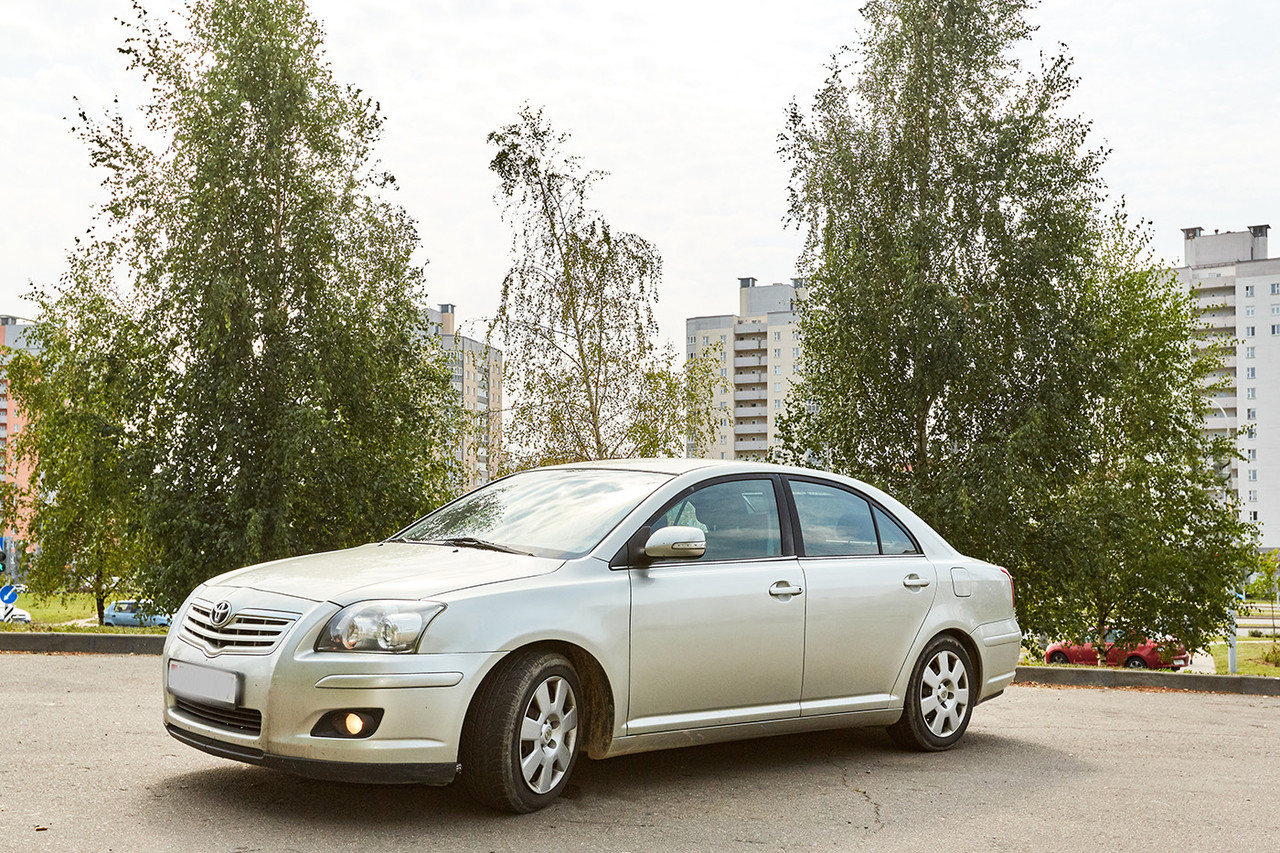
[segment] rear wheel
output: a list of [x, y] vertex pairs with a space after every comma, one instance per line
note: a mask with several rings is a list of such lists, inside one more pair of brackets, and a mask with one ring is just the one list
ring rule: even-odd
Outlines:
[[1049, 663], [1054, 664], [1064, 664], [1069, 663], [1069, 658], [1063, 651], [1054, 651], [1049, 657]]
[[580, 716], [578, 698], [581, 694], [577, 673], [569, 660], [560, 654], [535, 652], [504, 661], [474, 697], [460, 747], [462, 779], [470, 794], [478, 801], [497, 809], [523, 813], [541, 809], [556, 799], [565, 788], [577, 760]]
[[1125, 668], [1141, 669], [1145, 669], [1149, 668], [1148, 663], [1142, 658], [1135, 655], [1127, 658], [1125, 662]]
[[929, 643], [915, 665], [909, 684], [902, 717], [888, 729], [890, 735], [900, 746], [925, 751], [939, 751], [949, 749], [960, 740], [970, 720], [974, 695], [972, 684], [973, 667], [967, 652], [959, 642], [949, 636], [939, 636]]

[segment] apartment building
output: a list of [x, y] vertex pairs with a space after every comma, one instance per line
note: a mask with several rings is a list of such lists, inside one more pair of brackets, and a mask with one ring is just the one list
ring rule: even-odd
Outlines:
[[[704, 458], [762, 460], [770, 446], [780, 441], [775, 431], [778, 417], [785, 413], [787, 395], [796, 376], [800, 350], [797, 307], [806, 295], [803, 279], [761, 286], [755, 278], [738, 278], [739, 313], [688, 318], [686, 322], [686, 354], [688, 358], [707, 353], [720, 360], [720, 374], [726, 382], [713, 401], [723, 413], [715, 439], [701, 454]], [[691, 442], [687, 454], [693, 457], [699, 449]]]
[[1191, 289], [1204, 312], [1204, 337], [1224, 349], [1223, 367], [1212, 379], [1222, 387], [1207, 392], [1210, 409], [1206, 416], [1206, 429], [1212, 433], [1234, 435], [1244, 460], [1232, 463], [1229, 488], [1240, 497], [1245, 519], [1261, 524], [1263, 548], [1280, 548], [1280, 259], [1268, 258], [1268, 225], [1254, 225], [1244, 231], [1207, 234], [1200, 227], [1184, 229], [1184, 265], [1175, 272]]
[[460, 334], [457, 329], [455, 305], [442, 303], [438, 309], [426, 309], [434, 333], [439, 339], [452, 368], [452, 383], [471, 419], [470, 429], [465, 432], [456, 455], [462, 467], [465, 488], [469, 489], [487, 482], [497, 473], [500, 463], [502, 396], [502, 352], [481, 341]]

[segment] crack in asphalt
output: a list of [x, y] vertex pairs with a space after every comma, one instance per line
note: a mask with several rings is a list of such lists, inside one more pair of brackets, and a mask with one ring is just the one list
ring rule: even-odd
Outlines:
[[839, 763], [832, 758], [828, 758], [827, 764], [841, 771], [841, 780], [843, 787], [848, 788], [861, 795], [868, 804], [872, 807], [874, 827], [865, 827], [877, 833], [885, 827], [881, 814], [881, 805], [872, 798], [868, 791], [851, 785], [849, 777], [850, 771], [848, 765]]

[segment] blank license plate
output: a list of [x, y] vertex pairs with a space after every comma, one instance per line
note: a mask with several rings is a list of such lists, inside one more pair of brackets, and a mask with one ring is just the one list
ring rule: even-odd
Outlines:
[[230, 708], [235, 708], [239, 697], [239, 685], [240, 679], [237, 673], [197, 666], [179, 661], [170, 661], [168, 668], [168, 690], [175, 695], [184, 698]]

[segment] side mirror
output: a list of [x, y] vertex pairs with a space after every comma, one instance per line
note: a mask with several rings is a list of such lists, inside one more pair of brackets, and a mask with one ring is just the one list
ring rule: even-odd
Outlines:
[[706, 548], [705, 533], [697, 527], [685, 526], [668, 526], [655, 531], [649, 537], [644, 548], [645, 555], [651, 558], [696, 558], [704, 555]]

